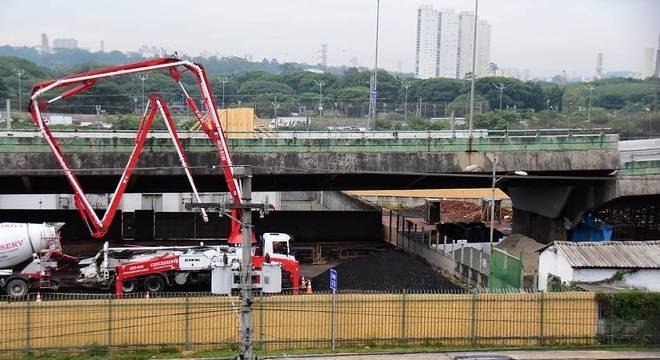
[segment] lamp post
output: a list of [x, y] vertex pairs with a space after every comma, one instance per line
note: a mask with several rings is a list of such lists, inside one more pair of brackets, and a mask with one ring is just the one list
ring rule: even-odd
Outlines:
[[408, 89], [410, 88], [411, 84], [411, 82], [409, 81], [401, 81], [402, 85], [402, 86], [405, 90], [404, 105], [404, 121], [407, 121], [407, 113], [408, 95]]
[[148, 79], [148, 74], [140, 74], [142, 75], [138, 75], [137, 78], [142, 81], [142, 90], [141, 95], [142, 93], [142, 100], [141, 98], [142, 104], [142, 112], [144, 112], [146, 110], [145, 105], [145, 101], [144, 97], [145, 91], [145, 80]]
[[24, 70], [21, 69], [15, 70], [18, 77], [18, 88], [19, 108], [19, 114], [22, 110], [22, 93], [21, 78], [24, 73], [25, 73]]
[[495, 88], [499, 90], [499, 108], [500, 112], [502, 110], [502, 106], [503, 90], [505, 89], [505, 85], [501, 82], [496, 84], [494, 83], [491, 84], [495, 87]]
[[323, 108], [322, 103], [322, 87], [325, 85], [325, 81], [321, 79], [322, 80], [315, 80], [315, 82], [319, 87], [319, 106], [318, 104], [319, 115], [320, 119], [322, 116], [322, 112]]
[[219, 77], [219, 81], [221, 82], [222, 86], [222, 108], [225, 108], [225, 85], [228, 81], [228, 78], [226, 77]]
[[473, 127], [474, 115], [473, 117], [474, 109], [475, 88], [476, 74], [476, 61], [477, 39], [478, 15], [478, 0], [475, 0], [475, 8], [473, 29], [472, 64], [471, 80], [470, 97], [470, 104], [469, 127], [469, 137], [471, 138], [473, 134]]
[[[499, 177], [498, 178], [496, 173], [497, 165], [497, 159], [494, 155], [493, 159], [492, 174], [491, 190], [490, 209], [490, 229], [489, 242], [491, 246], [493, 245], [494, 231], [494, 227], [495, 193], [495, 189], [498, 182], [505, 179], [510, 177], [510, 175], [527, 176], [528, 174], [527, 172], [519, 170], [515, 171], [510, 171]], [[465, 166], [464, 171], [471, 172], [479, 170], [484, 171], [482, 167], [478, 165], [470, 165], [466, 167]]]
[[588, 130], [590, 128], [591, 118], [591, 109], [592, 93], [594, 88], [592, 84], [587, 84], [586, 86], [585, 84], [585, 89], [587, 89], [589, 93], [588, 100], [588, 115], [586, 127], [587, 127]]

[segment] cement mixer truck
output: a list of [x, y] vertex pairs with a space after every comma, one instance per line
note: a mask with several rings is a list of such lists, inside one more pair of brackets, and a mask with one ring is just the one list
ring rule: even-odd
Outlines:
[[59, 284], [51, 278], [52, 273], [70, 264], [74, 264], [78, 262], [77, 258], [63, 254], [60, 243], [59, 230], [65, 223], [45, 223], [41, 224], [0, 222], [0, 289], [10, 296], [16, 298], [26, 296], [30, 289], [41, 289], [56, 290]]

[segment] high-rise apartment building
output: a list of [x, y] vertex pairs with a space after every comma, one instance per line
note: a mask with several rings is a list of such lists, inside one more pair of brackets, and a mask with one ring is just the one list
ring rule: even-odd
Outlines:
[[42, 33], [41, 35], [41, 39], [39, 49], [40, 52], [44, 54], [50, 53], [50, 49], [48, 37], [46, 33]]
[[60, 48], [71, 49], [75, 49], [78, 47], [77, 44], [77, 40], [72, 38], [65, 38], [61, 39], [54, 39], [53, 44], [53, 48], [57, 49]]
[[436, 76], [447, 78], [457, 78], [458, 74], [457, 70], [458, 60], [459, 32], [458, 34], [459, 15], [450, 9], [441, 9], [438, 15], [439, 25], [439, 30], [437, 46], [438, 48], [436, 67]]
[[654, 77], [659, 78], [660, 76], [660, 35], [659, 33], [658, 40], [658, 46], [656, 51], [655, 64]]
[[[443, 9], [437, 12], [431, 5], [425, 5], [418, 8], [417, 29], [416, 74], [418, 78], [444, 77], [449, 78], [464, 78], [467, 74], [472, 72], [472, 59], [474, 14], [470, 12], [455, 13], [452, 9]], [[490, 45], [491, 29], [489, 24], [483, 20], [479, 20], [477, 35], [477, 51], [476, 68], [477, 76], [485, 76], [489, 73], [490, 55]]]
[[643, 55], [642, 76], [644, 78], [652, 77], [654, 74], [655, 57], [656, 49], [652, 48], [644, 48]]
[[438, 36], [438, 13], [429, 5], [423, 5], [418, 9], [417, 20], [416, 53], [416, 74], [418, 78], [431, 78], [436, 76], [437, 62]]

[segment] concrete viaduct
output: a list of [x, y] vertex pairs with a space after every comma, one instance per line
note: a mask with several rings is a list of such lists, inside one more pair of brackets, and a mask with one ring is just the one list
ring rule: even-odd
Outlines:
[[[498, 176], [517, 170], [525, 170], [530, 175], [522, 177], [508, 177], [497, 184], [511, 196], [514, 207], [514, 231], [526, 234], [541, 240], [560, 237], [579, 221], [584, 212], [618, 198], [657, 200], [660, 193], [660, 160], [645, 157], [641, 162], [629, 159], [630, 151], [620, 151], [618, 135], [604, 134], [565, 134], [490, 137], [478, 132], [475, 137], [455, 136], [446, 132], [400, 132], [336, 133], [311, 133], [238, 134], [246, 138], [230, 138], [229, 143], [235, 163], [254, 166], [254, 189], [258, 191], [389, 189], [490, 187], [492, 167], [496, 166]], [[69, 186], [44, 141], [36, 131], [21, 132], [0, 132], [0, 193], [70, 193]], [[118, 132], [64, 132], [56, 134], [73, 168], [77, 169], [82, 186], [89, 193], [108, 193], [113, 191], [133, 145], [133, 134]], [[189, 187], [167, 134], [157, 133], [152, 135], [142, 153], [135, 174], [128, 187], [128, 192], [189, 192]], [[185, 133], [183, 141], [200, 191], [211, 192], [227, 191], [218, 168], [218, 160], [209, 142], [200, 133]], [[468, 165], [475, 165], [482, 173], [465, 172]]]

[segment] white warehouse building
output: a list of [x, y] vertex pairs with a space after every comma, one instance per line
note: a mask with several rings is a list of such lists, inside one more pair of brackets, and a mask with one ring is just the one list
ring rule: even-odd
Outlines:
[[538, 284], [539, 290], [547, 291], [550, 284], [554, 281], [560, 282], [565, 285], [580, 284], [587, 286], [607, 286], [615, 288], [660, 291], [660, 241], [634, 241], [576, 242], [556, 241], [539, 249], [539, 277]]

